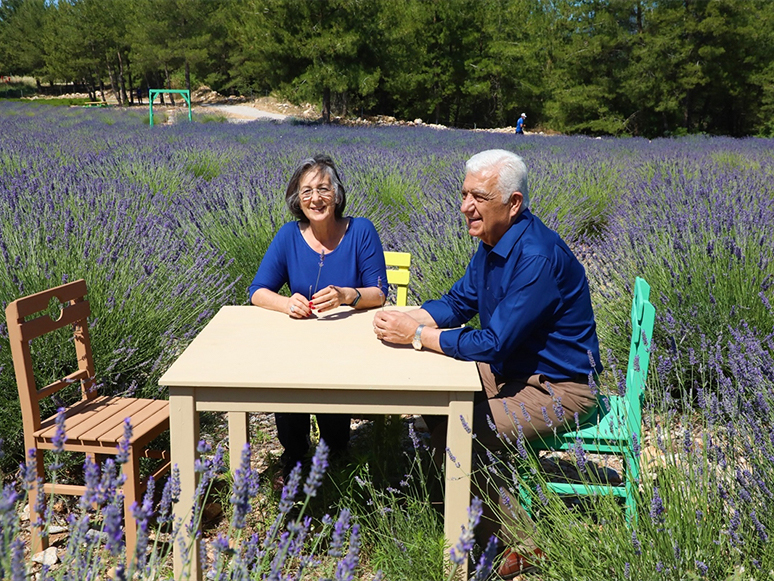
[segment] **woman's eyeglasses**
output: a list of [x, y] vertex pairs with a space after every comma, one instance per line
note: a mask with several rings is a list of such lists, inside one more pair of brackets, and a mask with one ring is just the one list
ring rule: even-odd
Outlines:
[[315, 188], [306, 188], [299, 193], [300, 197], [303, 201], [307, 201], [311, 200], [315, 191], [322, 198], [326, 200], [332, 199], [333, 195], [333, 190], [326, 186], [323, 186]]

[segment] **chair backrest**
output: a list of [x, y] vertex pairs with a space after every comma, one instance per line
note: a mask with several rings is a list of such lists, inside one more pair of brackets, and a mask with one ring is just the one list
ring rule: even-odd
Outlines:
[[647, 378], [650, 357], [655, 316], [655, 309], [649, 300], [650, 292], [650, 285], [643, 279], [637, 276], [635, 283], [631, 314], [632, 332], [626, 379], [626, 405], [630, 432], [635, 434], [641, 440], [641, 402]]
[[396, 298], [396, 306], [407, 306], [407, 292], [410, 274], [409, 270], [411, 261], [411, 254], [404, 252], [385, 251], [384, 254], [387, 267], [387, 283], [396, 285], [397, 289]]
[[[25, 432], [39, 429], [41, 422], [39, 401], [80, 380], [83, 399], [93, 399], [97, 395], [94, 390], [94, 367], [87, 322], [90, 311], [89, 303], [85, 298], [87, 288], [84, 279], [76, 281], [12, 301], [6, 308], [9, 339], [21, 406]], [[38, 390], [34, 375], [30, 341], [68, 325], [73, 325], [75, 350], [78, 370]], [[48, 311], [52, 299], [56, 299], [62, 306], [58, 319], [53, 319]]]

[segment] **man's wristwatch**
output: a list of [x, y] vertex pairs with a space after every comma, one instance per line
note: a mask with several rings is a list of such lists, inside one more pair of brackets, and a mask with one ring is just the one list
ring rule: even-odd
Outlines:
[[352, 307], [352, 308], [356, 307], [357, 304], [361, 298], [361, 293], [355, 288], [356, 295], [357, 295], [355, 299], [348, 305]]
[[412, 345], [414, 349], [418, 351], [422, 350], [423, 346], [421, 339], [421, 334], [423, 329], [426, 325], [420, 324], [417, 328], [415, 332], [414, 336], [412, 340]]

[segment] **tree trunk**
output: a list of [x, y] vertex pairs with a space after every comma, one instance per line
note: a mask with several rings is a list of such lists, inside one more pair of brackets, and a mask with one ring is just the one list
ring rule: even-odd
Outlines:
[[122, 100], [124, 106], [128, 104], [128, 100], [124, 75], [124, 68], [123, 61], [120, 50], [117, 50], [118, 65], [118, 72], [117, 70], [119, 87], [122, 94]]
[[98, 80], [99, 84], [99, 88], [101, 96], [102, 101], [106, 103], [105, 93], [105, 89], [103, 79], [101, 75], [99, 75], [98, 71], [95, 70], [95, 75]]
[[82, 83], [86, 86], [90, 101], [96, 101], [97, 99], [96, 89], [92, 77], [87, 79], [83, 79]]
[[[164, 84], [162, 80], [161, 75], [159, 71], [158, 70], [155, 74], [156, 82], [156, 87], [160, 88], [164, 88]], [[163, 93], [161, 93], [160, 95], [159, 93], [160, 103], [161, 105], [165, 105], [165, 97]]]
[[[135, 89], [134, 91], [133, 80], [129, 58], [126, 58], [127, 63], [126, 65], [127, 69], [127, 73], [129, 86], [129, 90], [130, 104], [134, 106]], [[139, 100], [139, 95], [137, 95], [137, 96]], [[140, 104], [142, 104], [140, 100]]]
[[323, 91], [322, 115], [324, 123], [330, 123], [331, 92], [330, 89], [326, 87]]
[[690, 132], [691, 114], [691, 92], [692, 91], [688, 90], [685, 97], [684, 104], [683, 118], [684, 122], [684, 126], [686, 130]]
[[118, 86], [116, 77], [114, 72], [111, 66], [110, 67], [109, 59], [106, 58], [106, 64], [111, 86], [112, 91], [117, 100], [118, 105], [121, 106], [122, 104], [120, 90]]
[[186, 88], [189, 92], [189, 96], [191, 92], [190, 68], [190, 66], [188, 60], [187, 59], [185, 62], [185, 76]]
[[[167, 65], [165, 64], [164, 68], [166, 77], [166, 87], [167, 89], [171, 89], [171, 79]], [[173, 94], [169, 93], [169, 98], [171, 106], [175, 106], [175, 102], [174, 99]]]

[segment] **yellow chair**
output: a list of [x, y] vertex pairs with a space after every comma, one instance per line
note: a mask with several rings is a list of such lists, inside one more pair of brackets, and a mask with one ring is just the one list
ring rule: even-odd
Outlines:
[[409, 269], [411, 261], [411, 254], [404, 252], [385, 251], [384, 254], [387, 267], [387, 283], [397, 285], [396, 294], [396, 306], [407, 306], [408, 287], [410, 274]]

